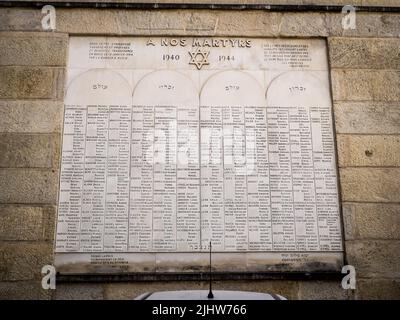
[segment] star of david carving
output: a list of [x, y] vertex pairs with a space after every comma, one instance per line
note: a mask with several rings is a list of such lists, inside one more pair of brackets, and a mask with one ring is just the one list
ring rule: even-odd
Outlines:
[[199, 71], [201, 69], [203, 65], [209, 65], [208, 57], [210, 53], [209, 51], [203, 51], [199, 46], [196, 51], [192, 52], [188, 52], [191, 57], [189, 64], [192, 64], [196, 66]]

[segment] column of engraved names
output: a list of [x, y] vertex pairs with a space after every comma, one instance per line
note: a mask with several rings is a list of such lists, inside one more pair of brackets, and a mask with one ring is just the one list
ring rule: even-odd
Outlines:
[[[295, 218], [296, 238], [296, 250], [303, 251], [312, 251], [319, 250], [319, 246], [315, 192], [315, 187], [313, 155], [313, 139], [311, 127], [311, 120], [309, 114], [309, 107], [305, 106], [298, 106], [289, 108], [290, 141], [292, 174], [293, 186], [293, 206]], [[313, 138], [318, 140], [318, 137]]]
[[201, 106], [201, 160], [202, 206], [201, 210], [202, 222], [202, 246], [206, 247], [211, 238], [215, 250], [235, 251], [240, 250], [266, 250], [271, 249], [271, 224], [267, 138], [266, 107], [229, 107]]
[[107, 168], [106, 179], [107, 183], [106, 196], [106, 210], [104, 218], [104, 251], [126, 251], [128, 247], [129, 195], [129, 177], [131, 125], [132, 107], [127, 105], [109, 105], [107, 157]]
[[268, 106], [267, 111], [268, 141], [270, 176], [271, 209], [272, 225], [272, 238], [273, 250], [281, 251], [282, 250], [294, 251], [296, 247], [295, 223], [293, 205], [293, 189], [290, 142], [289, 107], [281, 106]]
[[80, 246], [80, 224], [82, 205], [82, 194], [84, 170], [86, 123], [86, 116], [87, 112], [86, 107], [78, 105], [65, 105], [64, 123], [63, 146], [62, 161], [60, 179], [60, 185], [57, 232], [56, 251], [61, 252], [78, 251]]
[[153, 180], [153, 249], [165, 251], [177, 249], [176, 245], [177, 197], [177, 108], [172, 106], [154, 106], [154, 157]]
[[267, 135], [267, 116], [265, 107], [245, 107], [245, 123], [246, 151], [247, 197], [248, 240], [248, 250], [272, 250], [272, 235], [271, 218], [270, 197], [269, 174]]
[[80, 250], [85, 252], [98, 251], [127, 251], [128, 223], [129, 169], [131, 106], [123, 105], [87, 105], [87, 112], [84, 178], [82, 196], [81, 235]]
[[222, 106], [223, 114], [223, 145], [224, 167], [224, 199], [225, 215], [224, 219], [225, 231], [225, 251], [246, 250], [248, 246], [247, 193], [246, 158], [245, 119], [245, 108], [241, 106]]
[[[132, 113], [131, 162], [130, 211], [130, 251], [190, 251], [199, 249], [200, 245], [200, 179], [199, 156], [199, 109], [197, 105], [188, 104], [176, 106], [148, 105], [134, 105]], [[174, 95], [176, 85], [158, 85], [156, 90]]]
[[335, 170], [335, 157], [331, 111], [329, 107], [321, 105], [322, 106], [313, 106], [309, 109], [312, 130], [313, 146], [313, 156], [315, 175], [315, 191], [318, 225], [319, 244], [320, 250], [333, 251], [338, 250], [342, 250], [341, 234], [339, 216], [337, 181]]
[[274, 250], [284, 250], [311, 251], [340, 249], [340, 234], [337, 207], [337, 194], [334, 152], [330, 112], [330, 108], [300, 106], [282, 106], [276, 107], [270, 106], [268, 115], [269, 143], [271, 170], [271, 189], [274, 236]]
[[201, 165], [201, 245], [203, 249], [208, 247], [210, 240], [215, 251], [224, 251], [224, 231], [225, 227], [224, 222], [224, 179], [223, 146], [223, 111], [221, 107], [215, 106], [200, 106], [200, 141], [201, 157], [200, 156]]
[[85, 252], [98, 251], [103, 251], [104, 237], [104, 221], [106, 209], [106, 198], [105, 194], [106, 190], [107, 152], [109, 119], [109, 111], [108, 106], [96, 105], [88, 105], [87, 112], [85, 154], [85, 161], [83, 191], [83, 198], [81, 224], [81, 250]]
[[177, 171], [176, 186], [177, 196], [176, 219], [176, 231], [177, 251], [183, 251], [198, 250], [200, 247], [200, 172], [199, 149], [199, 110], [198, 106], [192, 106], [189, 105], [177, 107]]
[[154, 106], [141, 106], [133, 105], [132, 112], [131, 157], [130, 180], [130, 196], [129, 227], [129, 251], [148, 251], [152, 250], [153, 224], [153, 180], [154, 168], [153, 164], [154, 160]]

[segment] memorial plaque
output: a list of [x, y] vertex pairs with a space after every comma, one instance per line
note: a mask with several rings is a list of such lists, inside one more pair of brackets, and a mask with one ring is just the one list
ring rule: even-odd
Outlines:
[[332, 111], [325, 40], [217, 38], [70, 37], [68, 74], [65, 108], [55, 261], [57, 269], [62, 274], [146, 272], [199, 272], [207, 269], [209, 244], [212, 242], [214, 270], [230, 272], [307, 271], [329, 271], [341, 269], [343, 256]]

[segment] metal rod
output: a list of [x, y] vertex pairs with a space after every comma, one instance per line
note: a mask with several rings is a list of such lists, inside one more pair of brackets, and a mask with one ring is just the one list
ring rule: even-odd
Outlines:
[[214, 296], [212, 292], [212, 259], [211, 261], [212, 245], [210, 240], [210, 244], [209, 261], [209, 289], [208, 298], [213, 300]]

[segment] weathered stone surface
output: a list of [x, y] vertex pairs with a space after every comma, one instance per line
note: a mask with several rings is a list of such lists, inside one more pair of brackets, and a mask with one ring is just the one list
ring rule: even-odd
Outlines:
[[346, 300], [351, 298], [351, 294], [348, 290], [344, 290], [341, 285], [341, 281], [299, 281], [299, 299], [304, 300]]
[[228, 15], [226, 11], [216, 10], [210, 11], [168, 10], [167, 15], [165, 10], [143, 10], [139, 11], [129, 10], [118, 10], [108, 11], [92, 9], [93, 10], [71, 9], [66, 10], [60, 9], [57, 14], [57, 31], [66, 32], [73, 34], [91, 33], [96, 34], [102, 33], [107, 34], [132, 35], [160, 35], [164, 36], [181, 35], [189, 35], [228, 36], [232, 35], [237, 36], [239, 31], [242, 36], [278, 36], [280, 21], [281, 14], [277, 13], [257, 11], [230, 11]]
[[355, 268], [358, 277], [381, 277], [400, 278], [400, 241], [396, 240], [353, 240], [351, 241], [346, 241], [346, 253], [348, 260], [348, 264], [353, 265]]
[[[146, 11], [142, 11], [142, 18], [134, 11], [127, 10], [125, 15], [118, 10], [86, 9], [85, 10], [73, 8], [69, 9], [57, 9], [57, 23], [56, 28], [58, 32], [65, 32], [71, 34], [122, 34], [121, 27], [127, 22], [128, 22], [124, 15], [131, 17], [132, 15], [138, 18], [132, 29], [137, 30], [135, 27], [139, 23], [146, 31], [147, 27], [147, 16]], [[147, 34], [144, 30], [143, 34]]]
[[385, 39], [355, 38], [335, 38], [328, 38], [330, 64], [332, 68], [350, 68], [355, 69], [359, 68], [372, 69], [400, 69], [400, 38], [394, 39], [389, 38]]
[[0, 167], [7, 168], [25, 167], [38, 168], [58, 168], [60, 156], [60, 135], [54, 134], [50, 135], [46, 134], [12, 134], [8, 133], [6, 134], [0, 134]]
[[399, 26], [400, 24], [400, 14], [396, 13], [375, 13], [359, 12], [356, 16], [356, 29], [344, 29], [342, 26], [342, 20], [345, 15], [340, 13], [334, 13], [326, 14], [326, 23], [330, 36], [355, 37], [392, 37], [397, 38], [400, 34]]
[[68, 37], [66, 34], [50, 33], [37, 32], [33, 33], [17, 32], [0, 32], [0, 65], [9, 66], [16, 66], [21, 65], [32, 66], [36, 65], [45, 66], [65, 66], [67, 53]]
[[[197, 12], [192, 20], [189, 12], [184, 10], [168, 10], [169, 14], [165, 16], [164, 11], [156, 10], [153, 11], [145, 10], [138, 11], [134, 10], [114, 10], [106, 11], [99, 9], [84, 10], [80, 9], [61, 9], [57, 11], [57, 31], [66, 32], [73, 34], [97, 34], [101, 33], [106, 34], [131, 35], [176, 35], [184, 33], [187, 26], [191, 29], [202, 29], [203, 32], [210, 32], [210, 17], [216, 14], [206, 15]], [[198, 16], [203, 16], [203, 19], [196, 18]], [[204, 18], [208, 20], [203, 23]], [[211, 28], [212, 33], [215, 30]]]
[[[200, 35], [203, 33], [209, 34], [211, 32], [215, 32], [216, 28], [218, 24], [218, 17], [215, 13], [204, 11], [194, 11], [190, 12], [188, 11], [182, 12], [182, 11], [178, 13], [180, 17], [177, 20], [182, 22], [184, 29], [189, 34], [196, 34]], [[157, 21], [163, 21], [157, 17], [153, 17], [150, 24], [150, 25], [153, 30], [153, 26], [157, 26]], [[160, 12], [158, 16], [164, 16], [166, 15]]]
[[0, 31], [16, 31], [20, 30], [25, 31], [43, 31], [41, 21], [44, 15], [41, 12], [41, 10], [30, 8], [32, 9], [22, 8], [2, 8], [0, 11]]
[[55, 234], [57, 215], [57, 207], [55, 206], [47, 206], [43, 207], [43, 229], [44, 227], [43, 234], [43, 240], [53, 242], [55, 239]]
[[39, 207], [21, 206], [11, 205], [0, 205], [0, 240], [43, 240], [43, 209]]
[[79, 283], [58, 283], [56, 287], [54, 298], [57, 300], [99, 300], [103, 299], [103, 288], [101, 284]]
[[[280, 23], [280, 14], [266, 11], [230, 11], [214, 10], [210, 13], [191, 10], [108, 10], [83, 8], [67, 9], [57, 8], [56, 31], [74, 34], [80, 33], [105, 34], [148, 35], [191, 35], [190, 29], [196, 29], [204, 35], [216, 35], [233, 34], [229, 27], [237, 25], [236, 20], [245, 22], [244, 28], [239, 31], [250, 36], [272, 36], [279, 27]], [[320, 14], [316, 13], [301, 13], [304, 17], [299, 20], [300, 14], [296, 17], [291, 13], [285, 13], [280, 35], [319, 36], [374, 37], [398, 37], [400, 32], [398, 27], [400, 23], [400, 14], [380, 13], [363, 13], [357, 13], [357, 22], [356, 29], [343, 30], [341, 22], [344, 15], [339, 13]], [[12, 30], [19, 31], [43, 31], [41, 21], [44, 15], [38, 9], [14, 8], [8, 8], [0, 10], [0, 30], [8, 31]], [[183, 18], [192, 15], [200, 17], [200, 24]], [[304, 0], [303, 3], [315, 4], [313, 0]], [[359, 5], [360, 0], [353, 0], [352, 5]], [[330, 5], [329, 0], [320, 0], [326, 2]], [[209, 17], [218, 16], [217, 20]], [[264, 23], [270, 19], [271, 23]], [[297, 30], [300, 34], [293, 34]], [[220, 28], [218, 22], [222, 22]], [[161, 28], [165, 28], [162, 34]], [[301, 24], [296, 26], [296, 22]], [[245, 28], [248, 24], [250, 28]], [[251, 15], [254, 13], [259, 16]]]
[[155, 35], [177, 35], [188, 34], [206, 35], [213, 34], [218, 24], [218, 15], [214, 12], [197, 11], [175, 10], [171, 10], [169, 15], [165, 15], [165, 11], [142, 11], [141, 13], [122, 10], [117, 10], [110, 19], [115, 19], [118, 27], [118, 33], [121, 34], [142, 34], [140, 33]]
[[55, 231], [55, 224], [57, 212], [57, 206], [38, 206], [16, 205], [0, 205], [0, 240], [4, 240], [11, 241], [15, 240], [42, 241], [54, 241]]
[[400, 134], [400, 103], [398, 102], [391, 103], [373, 102], [338, 102], [334, 104], [334, 114], [336, 126], [336, 131], [339, 133], [386, 134]]
[[8, 242], [0, 244], [0, 281], [12, 281], [25, 280], [42, 279], [41, 270], [44, 265], [52, 264], [53, 247], [52, 244], [38, 243], [13, 243]]
[[358, 279], [356, 283], [356, 298], [363, 300], [375, 300], [379, 299], [392, 300], [400, 300], [400, 279]]
[[[208, 283], [203, 281], [199, 282], [189, 281], [170, 281], [166, 282], [145, 282], [123, 283], [119, 283], [105, 284], [104, 289], [105, 299], [128, 299], [130, 300], [146, 292], [178, 290], [208, 290]], [[230, 290], [249, 291], [279, 294], [289, 299], [297, 299], [298, 295], [298, 283], [294, 281], [268, 280], [257, 280], [255, 281], [213, 281], [213, 288], [216, 290]]]
[[385, 204], [381, 203], [377, 204], [369, 203], [343, 203], [343, 215], [345, 235], [345, 240], [364, 239], [400, 239], [400, 204]]
[[386, 6], [399, 7], [400, 5], [400, 3], [396, 0], [362, 0], [362, 5], [367, 6]]
[[60, 68], [38, 67], [16, 67], [14, 66], [10, 67], [0, 67], [0, 99], [39, 98], [60, 99], [63, 95], [64, 70]]
[[362, 100], [389, 101], [400, 101], [400, 71], [390, 70], [353, 70], [355, 69], [342, 70], [336, 69], [331, 71], [332, 82], [333, 100], [339, 100], [358, 101]]
[[400, 136], [392, 135], [342, 135], [338, 134], [337, 139], [339, 165], [340, 167], [363, 166], [400, 166]]
[[279, 36], [322, 36], [320, 37], [328, 36], [329, 34], [325, 21], [325, 15], [322, 13], [285, 13], [282, 17], [280, 28]]
[[246, 36], [256, 36], [254, 35], [269, 37], [274, 37], [278, 36], [282, 13], [253, 11], [246, 14], [241, 11], [238, 12], [232, 12], [229, 14], [219, 13], [216, 28], [216, 32], [218, 35], [235, 36], [241, 35]]
[[61, 132], [63, 112], [63, 105], [62, 101], [38, 100], [22, 100], [17, 101], [7, 100], [0, 100], [0, 132], [27, 133], [44, 133]]
[[58, 170], [38, 169], [0, 169], [0, 203], [33, 203], [37, 204], [41, 203], [46, 204], [55, 204], [57, 200], [58, 180]]
[[20, 281], [4, 282], [0, 282], [0, 299], [3, 300], [46, 300], [51, 299], [52, 295], [52, 290], [46, 290], [42, 289], [41, 282], [40, 280], [36, 281]]
[[400, 184], [398, 183], [400, 180], [400, 168], [342, 168], [339, 170], [341, 187], [342, 201], [381, 202], [400, 202]]

